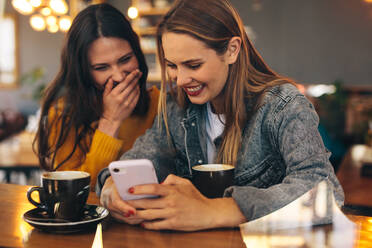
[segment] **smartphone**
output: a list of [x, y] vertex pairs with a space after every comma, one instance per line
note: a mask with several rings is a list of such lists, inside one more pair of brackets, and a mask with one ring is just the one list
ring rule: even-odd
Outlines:
[[157, 184], [158, 181], [154, 167], [151, 161], [147, 159], [132, 159], [134, 160], [129, 160], [115, 161], [110, 163], [108, 167], [112, 178], [114, 182], [119, 194], [123, 200], [133, 200], [145, 198], [153, 198], [158, 196], [152, 195], [133, 195], [128, 192], [129, 188], [137, 185], [148, 184]]

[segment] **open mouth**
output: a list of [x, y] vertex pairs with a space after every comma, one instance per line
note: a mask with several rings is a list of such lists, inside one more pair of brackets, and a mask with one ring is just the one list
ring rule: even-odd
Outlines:
[[186, 93], [190, 96], [196, 96], [200, 94], [205, 86], [205, 85], [202, 84], [197, 86], [191, 87], [185, 87], [183, 88]]

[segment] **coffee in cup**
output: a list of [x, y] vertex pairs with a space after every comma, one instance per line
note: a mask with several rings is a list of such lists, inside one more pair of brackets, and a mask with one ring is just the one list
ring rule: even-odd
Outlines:
[[234, 178], [234, 166], [230, 165], [222, 164], [205, 164], [192, 167], [192, 182], [200, 192], [204, 195], [209, 198], [215, 198], [222, 197], [225, 189], [233, 184]]
[[[86, 172], [76, 171], [57, 171], [53, 172], [46, 172], [41, 175], [42, 187], [33, 187], [28, 190], [27, 197], [30, 202], [37, 207], [45, 210], [50, 218], [61, 219], [71, 221], [80, 220], [83, 214], [83, 210], [90, 192], [90, 174]], [[40, 202], [35, 201], [32, 197], [33, 191], [38, 191]]]

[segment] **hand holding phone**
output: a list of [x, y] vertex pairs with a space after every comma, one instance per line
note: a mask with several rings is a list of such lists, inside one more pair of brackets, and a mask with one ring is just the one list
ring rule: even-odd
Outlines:
[[156, 197], [155, 195], [133, 195], [128, 192], [129, 188], [137, 185], [150, 184], [157, 184], [158, 182], [154, 167], [151, 161], [147, 159], [133, 159], [135, 160], [130, 160], [114, 161], [109, 164], [109, 170], [112, 178], [114, 182], [120, 196], [124, 200], [133, 200], [145, 198], [149, 198]]

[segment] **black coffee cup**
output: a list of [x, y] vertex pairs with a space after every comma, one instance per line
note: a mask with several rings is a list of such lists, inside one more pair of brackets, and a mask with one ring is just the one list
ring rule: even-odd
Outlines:
[[220, 164], [206, 164], [202, 165], [192, 166], [192, 174], [193, 172], [192, 181], [193, 183], [200, 192], [205, 196], [209, 198], [217, 198], [222, 197], [225, 189], [233, 184], [234, 178], [234, 167], [230, 165]]
[[[41, 175], [42, 187], [33, 187], [28, 190], [27, 197], [30, 202], [37, 207], [45, 210], [50, 218], [61, 219], [71, 221], [76, 221], [81, 219], [83, 214], [83, 210], [90, 192], [90, 174], [85, 172], [77, 171], [58, 171], [54, 172], [46, 172]], [[33, 191], [38, 191], [40, 202], [35, 201], [32, 197]]]

